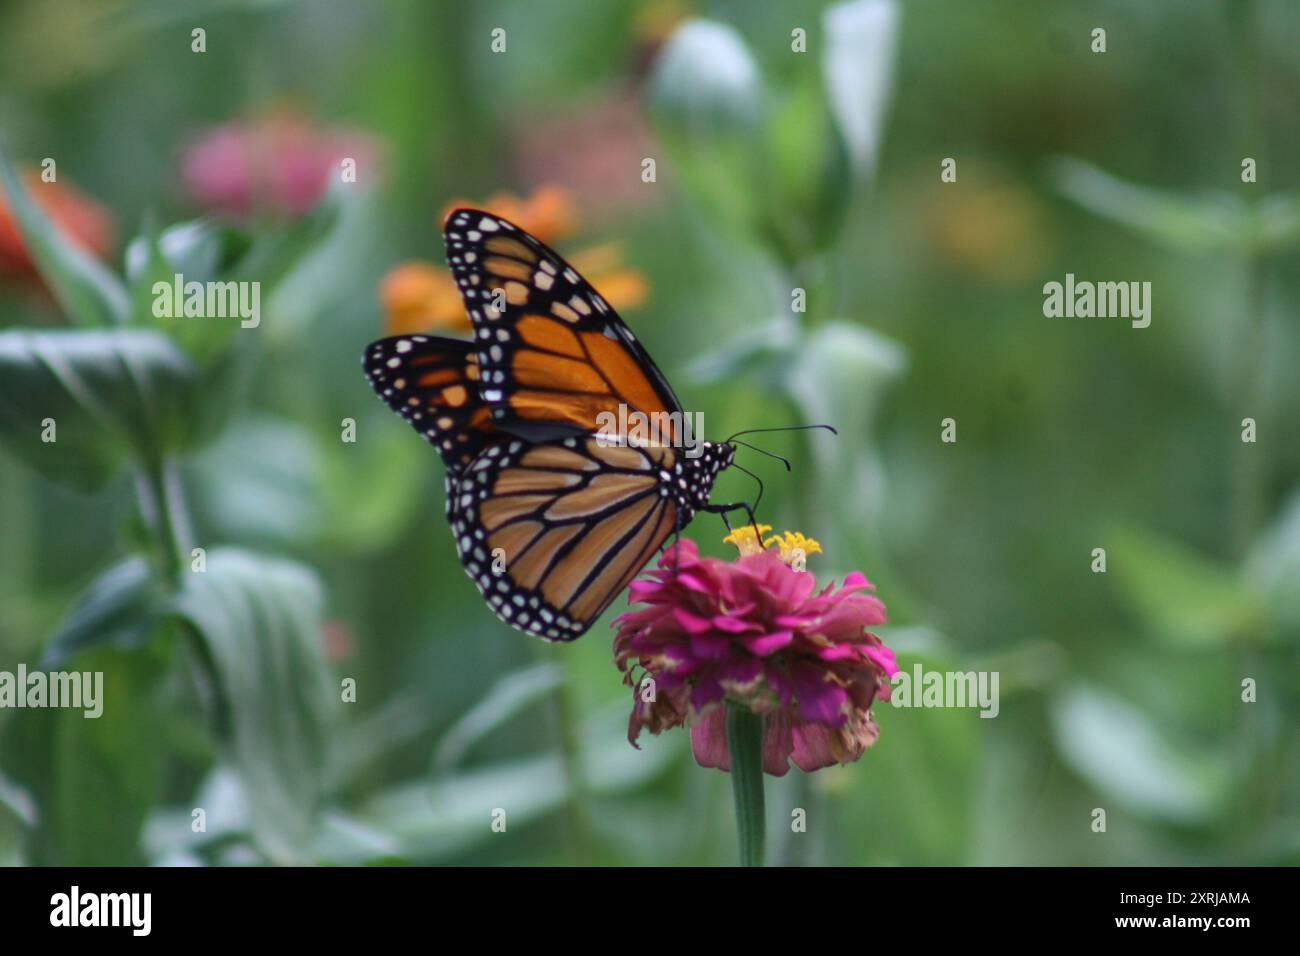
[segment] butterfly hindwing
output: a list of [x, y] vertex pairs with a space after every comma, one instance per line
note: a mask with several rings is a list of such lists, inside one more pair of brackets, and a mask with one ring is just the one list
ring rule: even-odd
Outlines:
[[551, 640], [573, 640], [588, 629], [677, 527], [679, 513], [674, 497], [666, 492], [661, 473], [674, 467], [674, 449], [611, 446], [590, 435], [537, 444], [506, 436], [492, 443], [461, 474], [448, 476], [449, 516], [462, 564], [496, 614], [507, 624]]
[[392, 409], [402, 415], [423, 437], [437, 448], [449, 470], [456, 471], [467, 465], [498, 432], [492, 421], [490, 412], [479, 396], [480, 373], [476, 353], [471, 343], [463, 340], [423, 335], [405, 335], [381, 339], [367, 346], [364, 359], [365, 372], [372, 387]]
[[599, 431], [602, 412], [618, 415], [620, 407], [649, 415], [682, 411], [671, 387], [639, 342], [604, 298], [556, 252], [508, 221], [479, 210], [457, 209], [448, 216], [444, 228], [449, 263], [474, 327], [476, 355], [482, 372], [480, 393], [499, 428], [534, 441]]

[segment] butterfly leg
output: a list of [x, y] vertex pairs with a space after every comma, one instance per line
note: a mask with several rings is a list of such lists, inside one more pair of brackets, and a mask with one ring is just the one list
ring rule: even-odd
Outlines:
[[700, 510], [717, 514], [723, 519], [729, 533], [732, 529], [726, 514], [733, 511], [742, 510], [746, 513], [749, 524], [754, 528], [756, 539], [761, 541], [761, 537], [752, 507], [747, 501], [727, 504], [708, 505]]

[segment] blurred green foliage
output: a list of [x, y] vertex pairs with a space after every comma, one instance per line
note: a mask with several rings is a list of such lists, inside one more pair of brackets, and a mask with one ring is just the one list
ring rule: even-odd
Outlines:
[[[625, 316], [715, 438], [743, 428], [826, 420], [840, 436], [764, 435], [795, 471], [746, 457], [765, 479], [764, 520], [823, 540], [809, 568], [821, 578], [859, 567], [876, 582], [894, 623], [882, 633], [905, 666], [1000, 672], [1001, 714], [877, 707], [880, 740], [856, 765], [769, 781], [769, 845], [776, 862], [796, 864], [1293, 863], [1300, 859], [1300, 393], [1297, 175], [1300, 13], [1289, 0], [1032, 3], [678, 1], [352, 4], [17, 0], [0, 8], [0, 116], [6, 193], [49, 292], [0, 281], [0, 662], [105, 671], [106, 712], [0, 710], [0, 861], [47, 863], [732, 863], [735, 849], [726, 776], [694, 766], [684, 731], [627, 745], [628, 690], [618, 682], [603, 624], [572, 646], [540, 645], [496, 622], [458, 567], [442, 513], [441, 464], [369, 391], [358, 367], [362, 346], [383, 334], [379, 281], [402, 259], [441, 260], [438, 214], [448, 201], [559, 182], [577, 197], [583, 238], [615, 239], [652, 289], [649, 304]], [[181, 188], [180, 154], [205, 128], [291, 103], [324, 124], [360, 128], [384, 145], [381, 168], [296, 220], [233, 223], [203, 214]], [[122, 239], [106, 265], [61, 238], [9, 169], [44, 158], [109, 209]], [[262, 325], [156, 320], [148, 289], [170, 275], [263, 281]], [[1042, 285], [1065, 276], [1153, 283], [1153, 324], [1043, 318]], [[689, 534], [718, 555], [722, 530], [702, 516]], [[725, 474], [718, 500], [753, 496], [745, 475]], [[788, 833], [794, 807], [808, 810], [807, 834]], [[194, 25], [207, 29], [207, 53], [190, 52]], [[43, 418], [58, 421], [58, 443], [40, 441]], [[1245, 156], [1258, 160], [1258, 182], [1240, 181]], [[490, 52], [493, 28], [507, 30], [507, 53]], [[806, 30], [808, 53], [791, 52], [792, 29]], [[1245, 417], [1258, 422], [1258, 442], [1239, 440]], [[946, 417], [957, 420], [958, 442], [939, 441]], [[1107, 29], [1107, 53], [1089, 49], [1097, 26]], [[1107, 810], [1107, 833], [1092, 832], [1094, 807]], [[641, 181], [644, 157], [657, 159], [657, 181]], [[507, 810], [507, 833], [492, 832], [493, 809]], [[806, 290], [807, 312], [792, 312], [792, 288]]]

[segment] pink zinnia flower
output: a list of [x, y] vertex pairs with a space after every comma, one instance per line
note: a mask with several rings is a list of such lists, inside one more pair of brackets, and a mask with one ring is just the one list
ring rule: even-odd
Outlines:
[[813, 573], [798, 569], [806, 552], [821, 549], [799, 534], [773, 539], [780, 549], [766, 549], [741, 535], [741, 557], [733, 562], [699, 556], [697, 546], [687, 538], [665, 550], [657, 570], [631, 584], [629, 602], [646, 605], [616, 619], [615, 658], [635, 696], [628, 736], [633, 745], [643, 728], [656, 734], [690, 720], [693, 751], [699, 765], [730, 770], [724, 701], [732, 701], [764, 716], [763, 766], [767, 774], [785, 775], [791, 758], [805, 772], [857, 760], [879, 733], [870, 711], [873, 701], [890, 697], [889, 677], [898, 671], [893, 652], [866, 628], [885, 622], [885, 606], [869, 591], [875, 588], [860, 572], [850, 573], [838, 589], [833, 582], [818, 591]]
[[205, 209], [240, 219], [261, 211], [291, 217], [303, 216], [320, 200], [331, 181], [340, 179], [343, 159], [355, 159], [357, 182], [364, 182], [374, 171], [378, 149], [372, 138], [356, 131], [319, 128], [294, 112], [278, 110], [256, 119], [230, 122], [210, 129], [186, 149], [182, 158], [182, 176], [193, 199]]

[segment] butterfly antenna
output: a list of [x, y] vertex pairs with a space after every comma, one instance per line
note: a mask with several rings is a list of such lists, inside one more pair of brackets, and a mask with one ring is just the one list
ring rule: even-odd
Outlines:
[[750, 429], [739, 431], [725, 441], [729, 443], [739, 436], [757, 433], [793, 431], [817, 429], [823, 429], [829, 431], [833, 434], [838, 435], [838, 431], [833, 427], [827, 424], [812, 424], [806, 425], [774, 427]]
[[729, 443], [737, 444], [751, 449], [782, 462], [785, 466], [788, 472], [793, 470], [790, 461], [784, 457], [758, 447], [746, 442], [733, 440]]

